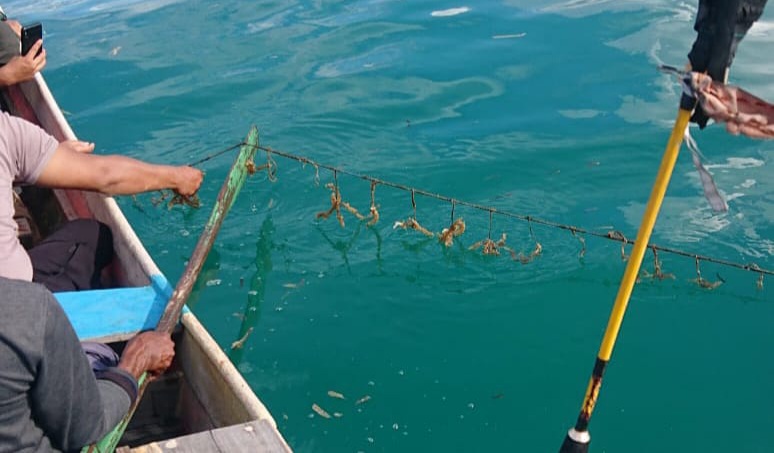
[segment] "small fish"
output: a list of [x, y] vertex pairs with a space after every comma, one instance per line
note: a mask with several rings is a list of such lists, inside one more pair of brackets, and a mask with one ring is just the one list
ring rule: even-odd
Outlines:
[[457, 15], [465, 13], [470, 11], [470, 8], [466, 7], [460, 7], [456, 8], [452, 8], [444, 10], [440, 10], [431, 12], [431, 17], [448, 17]]
[[121, 46], [118, 46], [111, 49], [110, 54], [111, 56], [115, 56], [118, 55], [118, 54], [122, 48]]
[[346, 399], [343, 394], [340, 393], [332, 390], [329, 390], [327, 393], [330, 397], [344, 400], [345, 399]]
[[332, 415], [337, 418], [341, 418], [343, 415], [343, 414], [339, 412], [336, 412]]
[[328, 419], [332, 418], [330, 414], [315, 403], [315, 404], [312, 405], [312, 410], [319, 415], [324, 418]]
[[521, 38], [527, 35], [526, 34], [525, 32], [521, 32], [523, 33], [512, 34], [496, 35], [492, 36], [492, 39], [506, 39]]
[[366, 395], [356, 401], [355, 404], [355, 405], [359, 405], [364, 403], [370, 400], [371, 398], [371, 396], [370, 395]]
[[253, 330], [253, 327], [250, 327], [241, 339], [237, 340], [232, 343], [231, 348], [233, 350], [237, 349], [241, 349], [244, 345], [245, 342]]
[[713, 282], [705, 279], [700, 276], [695, 279], [689, 281], [696, 283], [701, 287], [705, 289], [712, 290], [725, 283], [725, 279], [723, 279], [719, 274], [715, 274], [718, 280]]
[[305, 282], [303, 278], [299, 281], [300, 282], [294, 283], [292, 282], [283, 284], [283, 287], [289, 289], [294, 289], [303, 286]]

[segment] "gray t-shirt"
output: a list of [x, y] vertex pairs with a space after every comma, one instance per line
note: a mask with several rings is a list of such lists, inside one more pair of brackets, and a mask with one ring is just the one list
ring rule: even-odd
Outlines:
[[[9, 25], [3, 20], [0, 24], [0, 65], [3, 65], [9, 62], [12, 58], [20, 55], [20, 39]], [[0, 7], [0, 12], [3, 10]]]
[[[132, 401], [125, 389], [114, 381], [96, 378], [73, 328], [61, 307], [49, 291], [39, 284], [0, 278], [0, 386], [0, 453], [36, 453], [80, 450], [83, 446], [99, 440], [125, 416]], [[132, 380], [131, 376], [118, 368], [110, 368], [115, 373], [122, 373]]]
[[31, 260], [17, 238], [18, 227], [14, 219], [13, 184], [35, 184], [57, 148], [58, 141], [39, 127], [23, 119], [9, 115], [5, 112], [0, 112], [0, 276], [15, 279], [31, 281], [33, 274]]

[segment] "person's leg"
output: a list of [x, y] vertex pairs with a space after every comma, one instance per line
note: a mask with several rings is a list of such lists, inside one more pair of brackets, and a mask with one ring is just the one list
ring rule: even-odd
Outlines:
[[88, 359], [92, 369], [95, 373], [118, 365], [119, 357], [115, 351], [106, 344], [90, 341], [82, 341], [81, 345]]
[[101, 288], [100, 273], [113, 259], [113, 240], [111, 230], [104, 224], [92, 219], [77, 219], [67, 223], [36, 246], [28, 251], [33, 267], [33, 281], [43, 284], [52, 292], [71, 291]]
[[20, 55], [21, 46], [20, 39], [7, 23], [4, 21], [0, 21], [0, 66], [6, 64], [12, 58]]

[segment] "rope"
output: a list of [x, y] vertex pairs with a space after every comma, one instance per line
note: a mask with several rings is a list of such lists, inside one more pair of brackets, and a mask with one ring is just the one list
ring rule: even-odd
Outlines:
[[[265, 146], [256, 146], [256, 148], [265, 152], [269, 155], [275, 155], [304, 164], [313, 165], [317, 171], [321, 168], [331, 171], [336, 179], [341, 174], [369, 182], [373, 185], [382, 185], [411, 193], [412, 207], [416, 216], [416, 205], [415, 196], [420, 195], [430, 198], [450, 203], [452, 207], [452, 221], [454, 217], [454, 208], [458, 205], [494, 214], [527, 222], [530, 230], [530, 235], [534, 238], [532, 224], [568, 231], [580, 241], [583, 247], [580, 256], [584, 256], [586, 249], [585, 240], [579, 234], [620, 242], [623, 246], [636, 244], [634, 240], [626, 238], [621, 232], [615, 231], [600, 233], [576, 226], [511, 212], [493, 207], [454, 198], [403, 184], [397, 183], [366, 175], [353, 172], [330, 165], [317, 162], [309, 158], [278, 150]], [[648, 244], [648, 248], [660, 252], [691, 258], [698, 261], [702, 261], [760, 274], [761, 287], [763, 275], [774, 275], [774, 270], [763, 268], [754, 263], [741, 263], [685, 251], [679, 249], [653, 244]], [[243, 142], [218, 151], [189, 165], [197, 165], [241, 146], [255, 146]], [[622, 258], [626, 258], [622, 249]], [[316, 172], [316, 179], [320, 176]]]
[[226, 148], [211, 154], [191, 163], [186, 165], [193, 167], [201, 164], [221, 155], [238, 148], [243, 145], [247, 145], [247, 143], [242, 142]]

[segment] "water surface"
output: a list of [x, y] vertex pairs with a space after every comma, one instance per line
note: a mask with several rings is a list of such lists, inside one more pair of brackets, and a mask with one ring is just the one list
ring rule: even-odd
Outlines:
[[[676, 112], [679, 85], [654, 69], [658, 63], [682, 65], [694, 39], [695, 2], [510, 0], [455, 3], [386, 0], [332, 1], [9, 1], [2, 6], [24, 22], [43, 21], [49, 60], [44, 75], [79, 137], [97, 142], [98, 153], [118, 153], [162, 163], [187, 163], [241, 141], [252, 124], [259, 126], [262, 143], [334, 166], [459, 199], [603, 233], [614, 229], [634, 238]], [[516, 220], [456, 205], [454, 215], [467, 221], [467, 232], [449, 249], [416, 233], [393, 229], [393, 223], [414, 214], [410, 193], [382, 186], [375, 190], [382, 220], [373, 228], [347, 215], [345, 228], [314, 215], [329, 208], [330, 172], [310, 166], [278, 158], [278, 182], [270, 183], [263, 172], [251, 178], [225, 223], [190, 305], [275, 416], [280, 429], [295, 451], [555, 451], [575, 419], [624, 266], [618, 244], [587, 236], [583, 259], [580, 242], [568, 232]], [[704, 262], [702, 276], [727, 282], [711, 292], [697, 287], [694, 260], [662, 253], [663, 268], [677, 279], [642, 283], [636, 287], [591, 425], [593, 452], [771, 451], [774, 299], [769, 279], [759, 291], [753, 274]], [[771, 143], [730, 136], [713, 125], [695, 135], [730, 206], [729, 213], [714, 215], [705, 201], [688, 153], [681, 154], [652, 239], [657, 244], [726, 260], [774, 268], [774, 179]], [[231, 161], [225, 157], [205, 162], [204, 210], [154, 208], [150, 195], [117, 200], [155, 260], [173, 282], [180, 276]], [[774, 12], [770, 9], [741, 45], [730, 79], [763, 98], [773, 99]], [[489, 235], [496, 239], [505, 231], [511, 248], [528, 254], [539, 241], [544, 254], [526, 265], [466, 249]], [[452, 220], [450, 203], [416, 196], [416, 216], [424, 226], [438, 232]], [[337, 175], [342, 197], [367, 213], [371, 186], [360, 179]], [[230, 351], [230, 344], [252, 328], [243, 350]], [[314, 403], [341, 417], [321, 418], [310, 409]], [[327, 396], [329, 389], [344, 394], [345, 401]]]

